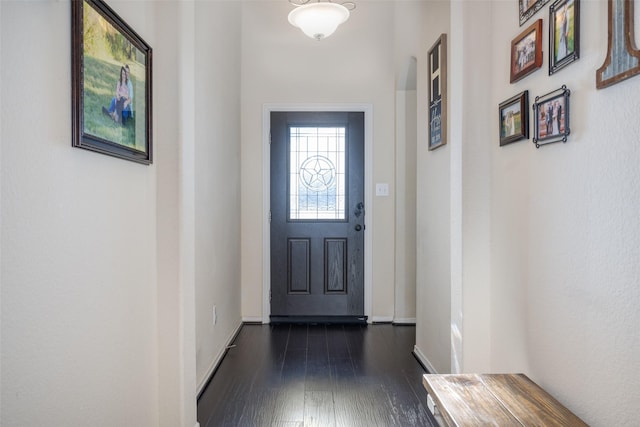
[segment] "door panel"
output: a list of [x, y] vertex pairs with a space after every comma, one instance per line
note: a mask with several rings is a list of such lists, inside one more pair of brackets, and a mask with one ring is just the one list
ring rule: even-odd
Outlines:
[[288, 267], [289, 274], [288, 281], [290, 294], [309, 294], [311, 289], [310, 286], [310, 239], [290, 239], [288, 241]]
[[325, 291], [327, 294], [332, 293], [338, 293], [345, 294], [347, 291], [346, 275], [347, 265], [346, 261], [347, 247], [347, 239], [325, 239]]
[[348, 317], [364, 318], [364, 113], [347, 113], [271, 112], [271, 320], [295, 317], [299, 320], [306, 316]]

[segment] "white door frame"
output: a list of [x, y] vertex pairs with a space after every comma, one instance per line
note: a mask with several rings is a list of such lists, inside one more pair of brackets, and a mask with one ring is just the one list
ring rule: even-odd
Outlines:
[[364, 112], [364, 119], [365, 195], [365, 208], [364, 253], [364, 313], [371, 323], [372, 293], [372, 248], [371, 235], [373, 220], [372, 198], [373, 136], [373, 104], [273, 104], [269, 103], [263, 105], [263, 239], [263, 310], [262, 323], [270, 323], [270, 299], [271, 279], [270, 268], [271, 263], [270, 252], [270, 223], [269, 219], [270, 201], [270, 112], [276, 112]]

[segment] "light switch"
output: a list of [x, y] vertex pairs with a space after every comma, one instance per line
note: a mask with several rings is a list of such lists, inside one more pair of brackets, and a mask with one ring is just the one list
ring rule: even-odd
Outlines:
[[388, 183], [377, 183], [376, 186], [376, 196], [389, 196], [389, 187]]

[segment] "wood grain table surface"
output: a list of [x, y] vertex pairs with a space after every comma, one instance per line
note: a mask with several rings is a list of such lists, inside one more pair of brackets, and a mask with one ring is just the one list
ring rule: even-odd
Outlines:
[[524, 374], [469, 374], [453, 375], [424, 374], [422, 383], [436, 405], [443, 424], [448, 427], [483, 426], [587, 426], [584, 422]]

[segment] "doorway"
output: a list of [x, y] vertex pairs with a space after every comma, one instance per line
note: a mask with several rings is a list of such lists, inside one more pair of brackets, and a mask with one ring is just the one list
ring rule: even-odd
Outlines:
[[[264, 106], [265, 139], [271, 133], [271, 144], [265, 144], [265, 203], [264, 264], [263, 322], [302, 321], [345, 321], [366, 322], [371, 307], [370, 246], [366, 225], [370, 223], [370, 214], [365, 210], [371, 189], [369, 169], [371, 162], [370, 142], [371, 106], [320, 108], [316, 111], [311, 107], [286, 107]], [[335, 147], [344, 143], [344, 155]]]

